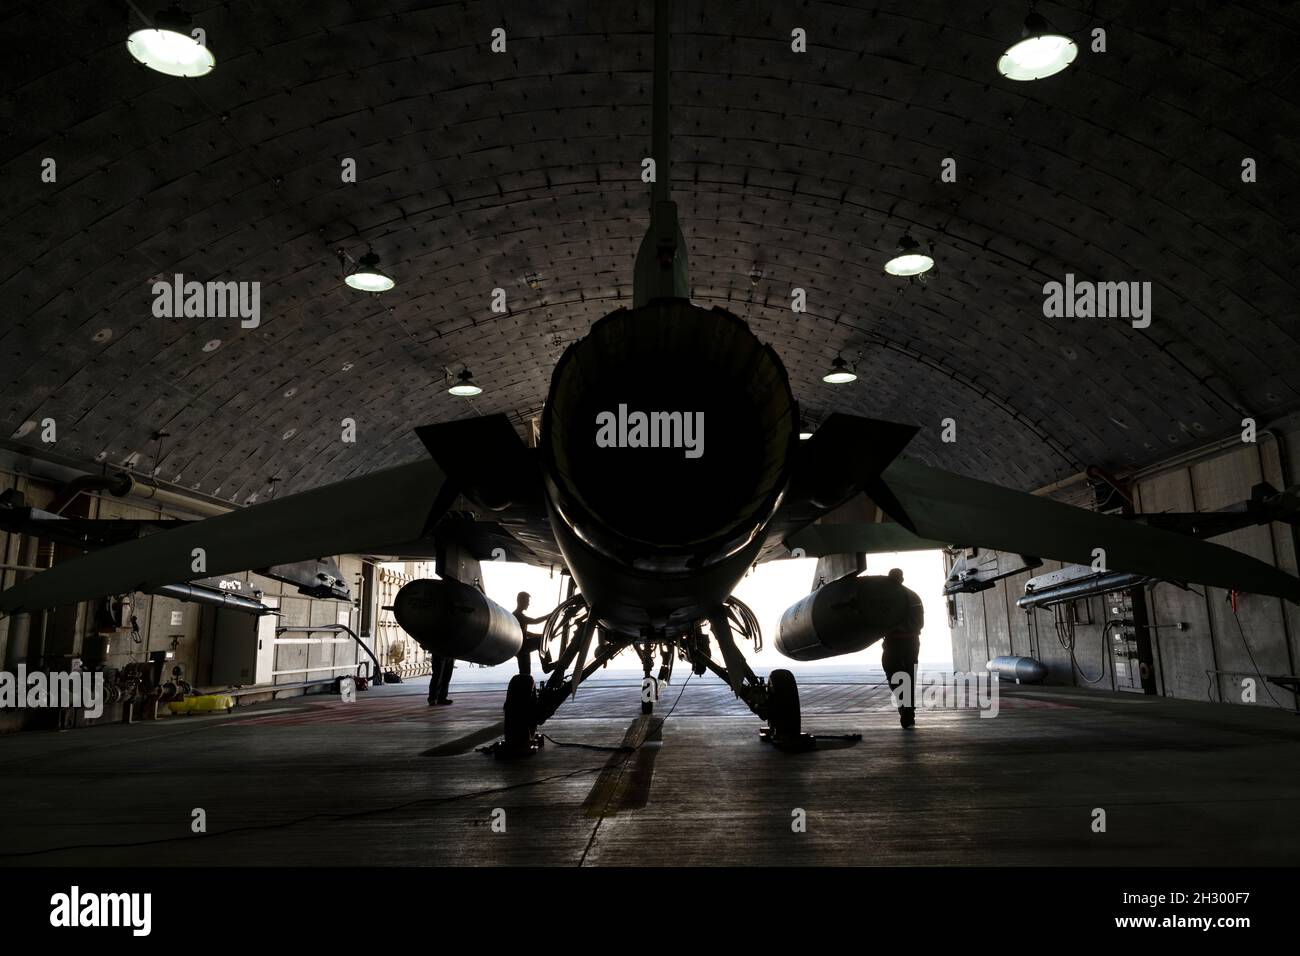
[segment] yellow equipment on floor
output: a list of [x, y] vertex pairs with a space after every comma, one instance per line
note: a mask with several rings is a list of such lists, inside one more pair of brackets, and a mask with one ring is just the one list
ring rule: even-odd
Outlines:
[[208, 713], [220, 711], [230, 712], [235, 707], [235, 700], [232, 695], [220, 694], [213, 694], [188, 696], [181, 699], [169, 702], [167, 706], [173, 714], [181, 714]]

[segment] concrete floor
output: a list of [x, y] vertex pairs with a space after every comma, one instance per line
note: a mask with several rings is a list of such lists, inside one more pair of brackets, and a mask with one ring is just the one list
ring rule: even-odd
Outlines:
[[[502, 689], [453, 684], [455, 705], [429, 709], [423, 681], [371, 690], [353, 705], [322, 697], [270, 702], [223, 715], [0, 737], [0, 865], [444, 864], [683, 865], [744, 864], [1143, 864], [1292, 865], [1300, 856], [1300, 720], [1275, 709], [1003, 685], [1000, 716], [982, 720], [975, 711], [924, 711], [914, 732], [901, 730], [876, 673], [828, 679], [813, 672], [800, 680], [806, 731], [863, 734], [861, 742], [828, 741], [815, 753], [785, 754], [757, 740], [758, 722], [714, 680], [675, 678], [653, 721], [639, 721], [639, 688], [625, 680], [589, 684], [543, 728], [559, 741], [611, 748], [629, 737], [645, 742], [631, 754], [553, 745], [529, 760], [501, 763], [474, 750], [498, 735]], [[208, 834], [191, 833], [193, 809], [206, 810]], [[1106, 810], [1106, 833], [1092, 832], [1094, 807]], [[795, 809], [806, 811], [806, 832], [792, 832]], [[505, 833], [492, 830], [495, 809], [505, 810]]]

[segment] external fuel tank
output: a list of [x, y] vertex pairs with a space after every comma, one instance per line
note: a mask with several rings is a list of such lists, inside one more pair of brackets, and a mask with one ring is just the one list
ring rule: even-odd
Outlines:
[[808, 661], [832, 657], [863, 650], [905, 622], [908, 612], [908, 596], [905, 587], [886, 576], [861, 576], [849, 575], [826, 584], [789, 607], [782, 616], [776, 642], [777, 651], [795, 660]]
[[418, 579], [403, 586], [394, 600], [393, 612], [399, 626], [431, 653], [479, 664], [492, 665], [503, 663], [518, 654], [523, 645], [523, 633], [517, 619], [504, 608], [473, 587], [451, 579]]

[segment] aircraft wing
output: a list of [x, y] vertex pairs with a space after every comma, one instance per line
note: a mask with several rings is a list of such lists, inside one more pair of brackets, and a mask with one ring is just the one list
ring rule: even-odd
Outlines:
[[[867, 490], [887, 514], [920, 538], [966, 547], [982, 547], [1083, 565], [1093, 565], [1098, 547], [1104, 550], [1104, 566], [1109, 570], [1141, 573], [1172, 581], [1193, 583], [1281, 597], [1300, 604], [1300, 580], [1270, 565], [1229, 548], [1121, 518], [1102, 515], [1039, 496], [1024, 493], [897, 458], [882, 471], [879, 481], [886, 493], [878, 496]], [[861, 537], [838, 545], [855, 544], [850, 550], [870, 550], [873, 526], [858, 526]]]
[[[532, 450], [526, 448], [505, 416], [492, 415], [416, 428], [430, 457], [407, 464], [104, 547], [41, 572], [0, 594], [0, 613], [36, 610], [114, 594], [151, 590], [159, 586], [339, 554], [361, 554], [426, 557], [435, 554], [434, 537], [458, 540], [480, 559], [519, 560], [544, 567], [562, 562], [541, 502], [541, 487]], [[468, 503], [469, 511], [452, 511], [453, 505]]]
[[786, 538], [784, 543], [792, 551], [799, 550], [806, 558], [859, 552], [868, 554], [940, 549], [949, 546], [948, 542], [921, 537], [896, 522], [860, 522], [836, 524], [812, 524]]
[[[830, 415], [800, 452], [791, 487], [771, 525], [759, 561], [783, 558], [798, 550], [808, 557], [917, 550], [948, 546], [979, 547], [1091, 566], [1102, 548], [1106, 569], [1282, 597], [1300, 604], [1300, 580], [1268, 564], [1231, 549], [1135, 521], [1105, 515], [936, 469], [897, 456], [914, 435], [916, 428], [848, 415]], [[866, 495], [893, 522], [816, 523], [858, 493]]]
[[480, 562], [499, 560], [525, 564], [545, 569], [564, 566], [565, 562], [552, 535], [548, 517], [530, 508], [512, 507], [486, 517], [476, 513], [468, 513], [453, 506], [453, 510], [437, 524], [432, 538], [427, 538], [381, 552], [373, 551], [367, 553], [400, 560], [433, 560], [436, 555], [435, 542], [453, 542]]
[[447, 486], [443, 470], [431, 458], [422, 460], [202, 520], [101, 549], [54, 566], [0, 593], [0, 612], [9, 613], [46, 608], [109, 595], [148, 590], [164, 585], [336, 554], [380, 552], [423, 537], [440, 515], [440, 497]]

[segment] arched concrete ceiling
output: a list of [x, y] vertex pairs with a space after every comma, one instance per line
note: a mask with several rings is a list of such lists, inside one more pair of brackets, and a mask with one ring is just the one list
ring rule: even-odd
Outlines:
[[[519, 422], [539, 413], [554, 361], [599, 316], [630, 303], [633, 254], [647, 224], [648, 189], [638, 178], [650, 131], [651, 3], [187, 2], [220, 59], [215, 73], [198, 80], [172, 79], [134, 64], [124, 49], [127, 8], [103, 3], [78, 12], [33, 0], [5, 5], [5, 81], [0, 435], [39, 447], [41, 419], [56, 419], [59, 454], [82, 462], [120, 464], [235, 502], [306, 488], [421, 456], [413, 425], [499, 411]], [[1237, 428], [1242, 406], [1263, 420], [1300, 403], [1296, 182], [1300, 175], [1300, 17], [1292, 5], [1119, 2], [1044, 4], [1040, 10], [1069, 32], [1104, 25], [1109, 52], [1083, 50], [1066, 74], [1030, 84], [1001, 79], [993, 66], [1027, 11], [1022, 2], [782, 3], [678, 0], [675, 18], [674, 192], [689, 245], [694, 301], [733, 309], [779, 350], [809, 418], [840, 410], [923, 425], [910, 453], [927, 462], [1020, 488], [1036, 487], [1092, 464], [1135, 467]], [[191, 279], [261, 282], [262, 326], [244, 331], [235, 319], [154, 318], [151, 281], [177, 272]], [[1083, 279], [1153, 283], [1152, 325], [1138, 330], [1122, 319], [1044, 319], [1041, 286], [1070, 272]], [[924, 286], [884, 276], [880, 267], [905, 229], [933, 244], [941, 267]], [[379, 298], [342, 286], [335, 249], [360, 255], [371, 243], [400, 285]], [[487, 391], [471, 403], [445, 394], [444, 369], [468, 364]], [[840, 388], [819, 381], [837, 352], [858, 363], [859, 381]], [[492, 288], [507, 289], [508, 314], [489, 310]], [[808, 290], [806, 314], [788, 308], [794, 286]], [[958, 442], [940, 442], [941, 419], [958, 421]], [[790, 51], [792, 28], [807, 30], [808, 53]], [[1242, 158], [1258, 161], [1258, 183], [1241, 182]], [[356, 159], [358, 183], [341, 183], [342, 158]], [[57, 160], [57, 183], [40, 182], [42, 158]], [[957, 160], [957, 183], [939, 182], [944, 157]], [[507, 53], [488, 50], [495, 26], [507, 30]], [[340, 442], [343, 417], [357, 421], [358, 442]]]

